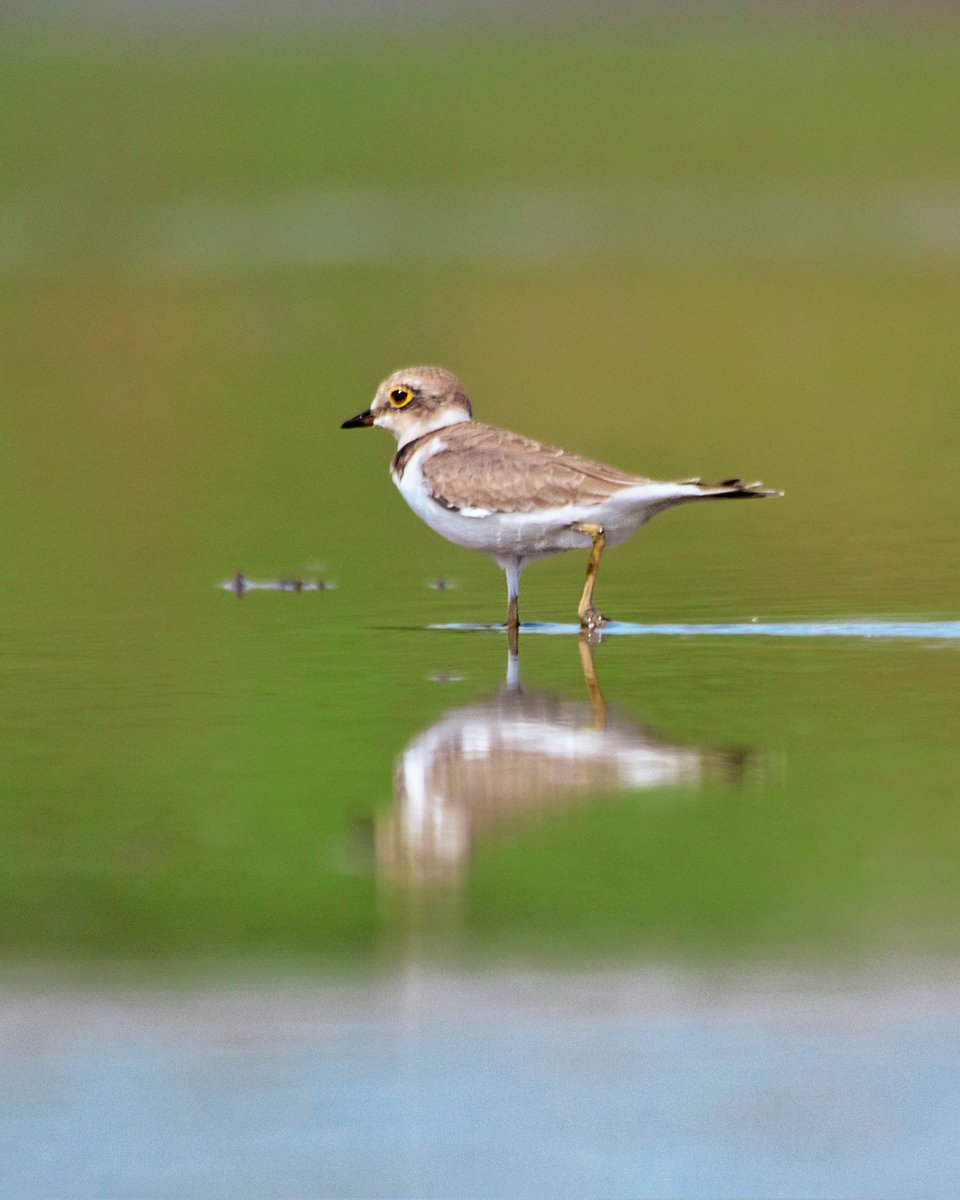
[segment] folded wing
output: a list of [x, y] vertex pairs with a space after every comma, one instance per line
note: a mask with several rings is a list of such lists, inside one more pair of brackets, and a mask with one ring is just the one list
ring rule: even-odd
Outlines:
[[601, 503], [620, 490], [651, 481], [510, 432], [476, 422], [463, 422], [438, 432], [445, 448], [423, 458], [422, 475], [435, 500], [452, 511], [531, 512], [573, 504]]

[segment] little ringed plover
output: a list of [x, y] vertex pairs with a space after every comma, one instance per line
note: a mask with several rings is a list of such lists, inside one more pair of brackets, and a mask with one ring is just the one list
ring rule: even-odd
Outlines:
[[391, 476], [409, 505], [431, 528], [454, 543], [489, 554], [506, 573], [508, 597], [507, 627], [515, 631], [519, 624], [518, 599], [520, 572], [527, 563], [569, 549], [589, 549], [586, 583], [577, 609], [581, 627], [594, 631], [607, 622], [593, 605], [593, 586], [604, 545], [621, 543], [659, 511], [690, 501], [779, 496], [783, 493], [735, 478], [708, 484], [697, 478], [662, 482], [631, 474], [472, 419], [471, 403], [457, 376], [438, 366], [426, 366], [397, 371], [380, 384], [370, 408], [342, 423], [342, 429], [376, 425], [390, 430], [399, 445], [391, 466]]

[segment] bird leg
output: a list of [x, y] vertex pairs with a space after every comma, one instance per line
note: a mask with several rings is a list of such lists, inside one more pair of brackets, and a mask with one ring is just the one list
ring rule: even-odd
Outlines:
[[506, 576], [508, 596], [508, 610], [506, 626], [508, 631], [508, 638], [512, 651], [516, 652], [520, 622], [519, 617], [518, 604], [519, 582], [522, 565], [522, 559], [517, 557], [498, 560]]
[[519, 627], [518, 598], [517, 594], [513, 594], [508, 597], [508, 604], [507, 627], [515, 629]]
[[507, 627], [508, 639], [508, 650], [513, 659], [517, 658], [519, 650], [519, 622], [517, 597], [513, 596], [509, 598]]
[[597, 524], [581, 523], [571, 526], [574, 530], [584, 533], [592, 539], [592, 549], [588, 563], [586, 579], [578, 610], [578, 615], [581, 627], [587, 630], [596, 630], [607, 624], [608, 619], [596, 610], [592, 601], [595, 578], [605, 543], [605, 537], [603, 527]]

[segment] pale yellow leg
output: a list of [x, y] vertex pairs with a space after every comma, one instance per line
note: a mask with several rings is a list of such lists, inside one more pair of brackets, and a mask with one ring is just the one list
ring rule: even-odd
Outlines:
[[607, 623], [607, 619], [594, 608], [592, 600], [596, 574], [605, 543], [604, 528], [595, 524], [578, 524], [573, 528], [591, 537], [593, 544], [587, 568], [586, 580], [578, 609], [579, 624], [586, 630], [597, 630]]

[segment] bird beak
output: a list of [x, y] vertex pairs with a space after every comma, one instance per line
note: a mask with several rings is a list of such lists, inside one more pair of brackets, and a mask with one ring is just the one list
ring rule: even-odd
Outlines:
[[341, 428], [346, 429], [373, 425], [374, 419], [373, 413], [368, 409], [347, 420], [342, 423]]

